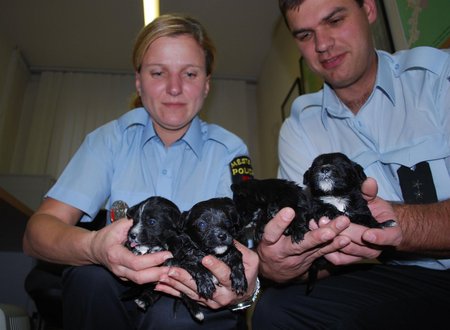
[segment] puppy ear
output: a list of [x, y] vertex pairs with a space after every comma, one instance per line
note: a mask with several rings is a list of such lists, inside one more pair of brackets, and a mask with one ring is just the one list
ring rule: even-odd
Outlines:
[[310, 180], [311, 179], [310, 176], [311, 170], [309, 169], [304, 173], [303, 178], [303, 184], [307, 186], [309, 186]]
[[232, 221], [234, 233], [232, 233], [233, 236], [237, 234], [240, 229], [243, 225], [242, 221], [243, 221], [238, 212], [233, 202], [232, 202], [226, 206], [226, 213], [228, 218]]
[[357, 163], [352, 161], [353, 166], [355, 170], [356, 175], [357, 173], [357, 177], [359, 180], [361, 184], [367, 177], [362, 166]]
[[133, 219], [136, 213], [140, 206], [140, 202], [139, 204], [133, 206], [127, 209], [126, 215], [128, 217], [126, 218]]
[[180, 214], [179, 221], [177, 221], [177, 226], [180, 231], [183, 231], [185, 229], [190, 212], [191, 211], [184, 211]]

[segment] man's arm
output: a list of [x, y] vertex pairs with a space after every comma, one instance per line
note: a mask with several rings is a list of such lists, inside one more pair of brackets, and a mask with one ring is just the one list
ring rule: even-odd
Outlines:
[[404, 204], [394, 204], [393, 206], [399, 220], [400, 227], [402, 228], [404, 238], [397, 249], [400, 251], [417, 253], [437, 257], [450, 256], [450, 200], [429, 204], [408, 205]]

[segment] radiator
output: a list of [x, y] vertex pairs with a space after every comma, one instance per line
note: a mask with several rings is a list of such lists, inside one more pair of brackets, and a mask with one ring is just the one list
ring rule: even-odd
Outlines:
[[8, 304], [0, 304], [0, 330], [30, 330], [30, 320], [28, 315], [25, 310], [17, 306]]

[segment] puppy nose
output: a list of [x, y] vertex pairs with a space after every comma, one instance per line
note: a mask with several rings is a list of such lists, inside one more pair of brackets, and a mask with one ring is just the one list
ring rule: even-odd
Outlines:
[[222, 241], [228, 240], [227, 239], [227, 234], [225, 233], [220, 233], [218, 236], [218, 238]]

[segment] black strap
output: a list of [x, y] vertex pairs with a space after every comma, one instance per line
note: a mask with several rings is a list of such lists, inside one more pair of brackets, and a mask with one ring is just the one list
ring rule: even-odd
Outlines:
[[437, 202], [437, 196], [433, 179], [429, 164], [425, 161], [417, 164], [412, 168], [409, 168], [402, 165], [397, 172], [404, 201], [409, 204], [424, 204]]

